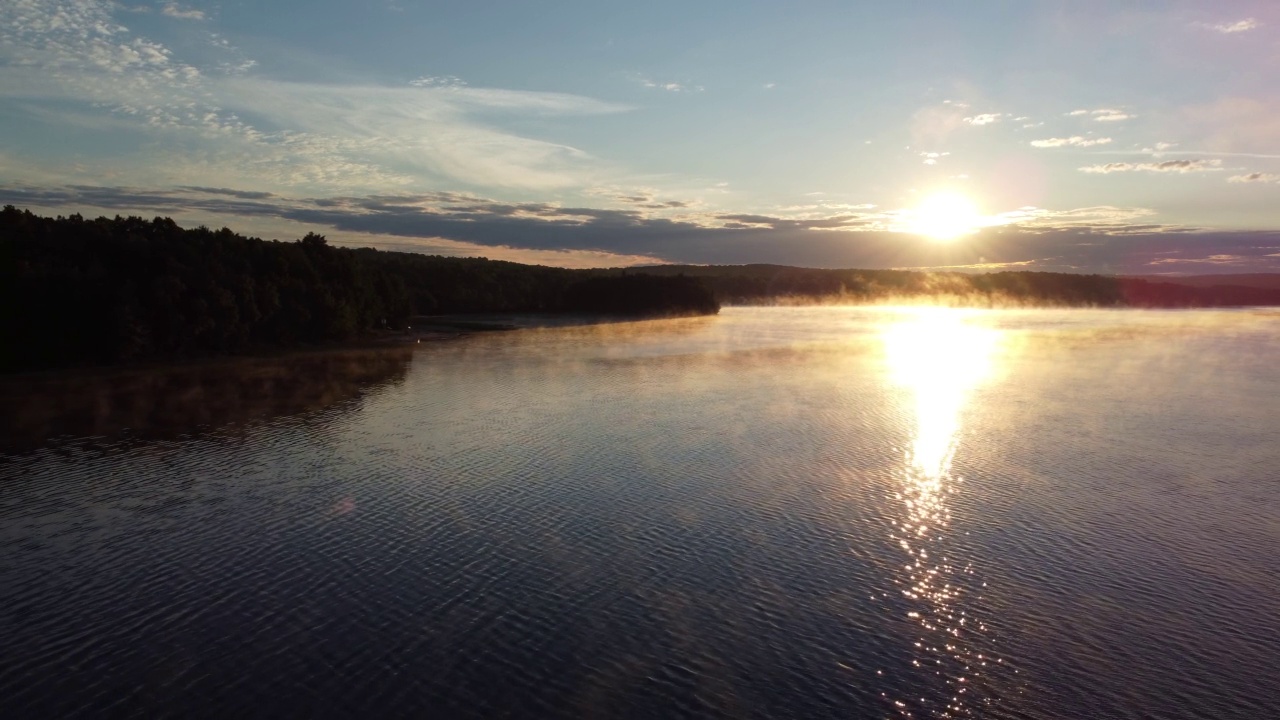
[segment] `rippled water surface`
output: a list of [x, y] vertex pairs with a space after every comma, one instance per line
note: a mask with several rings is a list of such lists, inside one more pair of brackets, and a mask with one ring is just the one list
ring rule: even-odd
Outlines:
[[0, 715], [7, 717], [717, 717], [1269, 718], [1280, 709], [1280, 313], [727, 308], [716, 318], [504, 332], [405, 348], [7, 383], [2, 389], [5, 441], [0, 462]]

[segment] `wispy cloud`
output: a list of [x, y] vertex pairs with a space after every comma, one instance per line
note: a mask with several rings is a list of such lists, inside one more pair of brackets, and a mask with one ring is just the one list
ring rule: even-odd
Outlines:
[[1002, 120], [1006, 116], [1002, 113], [985, 113], [963, 118], [963, 122], [975, 126], [982, 126], [996, 123]]
[[1255, 18], [1247, 18], [1233, 22], [1211, 23], [1196, 23], [1197, 26], [1218, 32], [1224, 34], [1232, 34], [1246, 32], [1257, 28], [1261, 25]]
[[1058, 137], [1032, 141], [1030, 143], [1033, 147], [1042, 148], [1075, 147], [1091, 147], [1099, 145], [1103, 145], [1111, 143], [1112, 139], [1108, 137], [1092, 138], [1080, 136], [1073, 136], [1064, 138]]
[[422, 76], [410, 81], [409, 85], [413, 87], [426, 88], [433, 87], [456, 88], [466, 87], [468, 83], [460, 78], [453, 76]]
[[[699, 85], [693, 85], [688, 83], [671, 81], [657, 81], [644, 76], [637, 76], [636, 80], [642, 86], [646, 88], [660, 90], [675, 93], [702, 92], [706, 89]], [[773, 84], [765, 85], [766, 89], [771, 89]]]
[[[267, 119], [273, 126], [288, 128], [295, 147], [320, 165], [333, 160], [360, 160], [388, 172], [425, 180], [462, 182], [474, 186], [544, 189], [573, 187], [591, 182], [596, 161], [588, 154], [571, 146], [504, 132], [472, 118], [479, 116], [490, 118], [507, 114], [548, 117], [626, 112], [627, 107], [573, 95], [445, 85], [399, 88], [276, 82], [258, 78], [228, 78], [217, 83], [224, 107], [237, 112]], [[266, 142], [280, 145], [274, 135]]]
[[[182, 60], [167, 45], [136, 34], [113, 19], [117, 6], [109, 0], [25, 0], [0, 4], [0, 102], [48, 121], [75, 123], [80, 116], [95, 114], [100, 132], [129, 128], [149, 134], [148, 156], [120, 157], [112, 173], [130, 169], [138, 180], [164, 179], [181, 184], [233, 183], [252, 186], [357, 191], [448, 182], [473, 186], [544, 189], [584, 186], [597, 181], [600, 163], [579, 148], [502, 130], [498, 121], [508, 116], [547, 117], [625, 112], [627, 107], [575, 95], [471, 87], [450, 76], [424, 76], [403, 87], [270, 81], [249, 73], [257, 65], [219, 34], [208, 40], [220, 53], [232, 53], [233, 62], [199, 68]], [[189, 14], [186, 7], [170, 3], [163, 10]]]
[[1100, 111], [1095, 111], [1092, 119], [1096, 122], [1117, 122], [1132, 119], [1137, 116], [1118, 110], [1104, 110]]
[[205, 13], [201, 10], [190, 8], [185, 8], [176, 3], [171, 2], [164, 5], [162, 9], [162, 14], [169, 17], [178, 19], [202, 21], [206, 19]]
[[1196, 258], [1183, 258], [1171, 257], [1152, 260], [1148, 264], [1153, 266], [1170, 265], [1185, 265], [1189, 264], [1204, 265], [1217, 265], [1248, 266], [1257, 261], [1257, 257], [1243, 255], [1218, 253]]
[[1086, 109], [1077, 109], [1065, 114], [1069, 117], [1087, 117], [1087, 119], [1097, 122], [1117, 122], [1132, 119], [1138, 116], [1123, 110], [1112, 108], [1101, 108], [1092, 110]]
[[1242, 175], [1232, 176], [1227, 180], [1231, 183], [1280, 183], [1280, 174], [1256, 172]]
[[1002, 213], [996, 216], [994, 225], [1011, 226], [1038, 232], [1049, 232], [1073, 229], [1085, 229], [1098, 234], [1124, 235], [1155, 230], [1170, 232], [1178, 232], [1184, 229], [1174, 226], [1153, 223], [1156, 212], [1149, 208], [1102, 205], [1064, 210], [1053, 210], [1031, 206]]
[[694, 207], [701, 204], [697, 201], [660, 198], [656, 189], [650, 188], [633, 188], [625, 189], [613, 186], [587, 188], [583, 191], [584, 195], [603, 198], [617, 203], [655, 211], [664, 211], [681, 210]]
[[1153, 163], [1134, 163], [1122, 162], [1083, 167], [1079, 168], [1081, 172], [1102, 174], [1125, 172], [1191, 173], [1196, 172], [1208, 172], [1221, 170], [1221, 161], [1216, 159], [1197, 159], [1191, 160], [1182, 159]]
[[837, 215], [826, 217], [801, 218], [756, 214], [730, 214], [716, 214], [713, 219], [721, 221], [720, 227], [726, 229], [814, 230], [838, 230], [864, 227], [873, 222], [856, 214]]
[[1176, 143], [1158, 142], [1152, 146], [1142, 148], [1141, 153], [1149, 154], [1155, 157], [1160, 157], [1178, 145]]

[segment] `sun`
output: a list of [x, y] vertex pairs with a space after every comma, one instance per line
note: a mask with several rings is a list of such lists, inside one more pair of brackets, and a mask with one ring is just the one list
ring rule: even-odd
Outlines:
[[927, 197], [909, 213], [909, 230], [940, 242], [948, 242], [976, 231], [984, 225], [984, 219], [977, 207], [970, 199], [961, 194], [950, 192], [938, 192]]

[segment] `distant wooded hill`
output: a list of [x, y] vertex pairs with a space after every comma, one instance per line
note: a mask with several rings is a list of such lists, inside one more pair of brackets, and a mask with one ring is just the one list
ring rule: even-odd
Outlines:
[[1189, 276], [1132, 276], [1127, 279], [1144, 280], [1151, 282], [1168, 283], [1204, 288], [1228, 286], [1229, 287], [1247, 287], [1280, 290], [1280, 273], [1254, 273], [1246, 274], [1199, 275]]
[[761, 264], [734, 266], [665, 265], [637, 269], [646, 273], [692, 277], [703, 280], [719, 302], [726, 304], [781, 304], [815, 302], [910, 302], [925, 300], [934, 303], [984, 307], [1019, 306], [1066, 306], [1174, 308], [1280, 305], [1280, 275], [1255, 274], [1242, 276], [1134, 277], [1017, 271], [987, 273], [929, 272], [899, 270], [815, 269]]
[[0, 372], [157, 359], [217, 356], [341, 341], [403, 325], [414, 315], [473, 313], [580, 313], [637, 316], [662, 316], [716, 313], [721, 304], [927, 302], [985, 307], [998, 306], [1202, 307], [1280, 304], [1280, 287], [1254, 277], [1246, 284], [1214, 284], [1057, 273], [1007, 272], [980, 274], [886, 270], [821, 270], [772, 265], [716, 266], [660, 266], [624, 269], [572, 270], [474, 258], [457, 258], [329, 246], [322, 236], [311, 234], [293, 243], [245, 237], [227, 229], [181, 228], [170, 219], [43, 217], [9, 206], [0, 211]]

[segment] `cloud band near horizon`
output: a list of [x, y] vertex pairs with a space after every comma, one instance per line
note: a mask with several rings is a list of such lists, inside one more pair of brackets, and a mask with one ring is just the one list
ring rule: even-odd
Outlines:
[[[280, 227], [279, 220], [297, 224], [298, 236], [310, 230], [333, 236], [334, 243], [440, 254], [486, 254], [539, 263], [555, 253], [581, 254], [598, 266], [667, 262], [701, 264], [765, 263], [814, 267], [1008, 269], [1122, 274], [1280, 271], [1280, 231], [1200, 231], [1141, 222], [1142, 214], [1110, 208], [1094, 208], [1052, 215], [1027, 211], [1004, 225], [987, 228], [960, 243], [944, 244], [902, 232], [863, 228], [875, 225], [875, 213], [846, 213], [804, 218], [759, 214], [692, 213], [681, 217], [656, 217], [638, 209], [573, 208], [544, 203], [509, 203], [458, 193], [288, 199], [271, 193], [189, 186], [171, 191], [91, 186], [0, 186], [0, 203], [51, 213], [113, 213], [225, 219], [235, 231], [250, 235], [262, 234], [256, 227]], [[440, 246], [439, 238], [457, 244]]]

